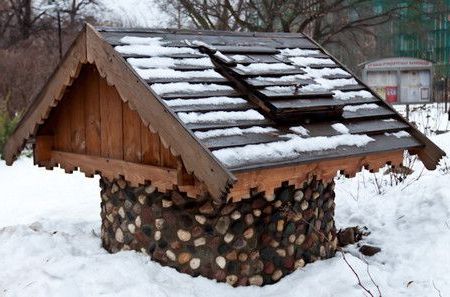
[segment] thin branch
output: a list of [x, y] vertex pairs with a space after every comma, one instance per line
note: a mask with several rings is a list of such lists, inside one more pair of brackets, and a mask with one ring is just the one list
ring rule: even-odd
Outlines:
[[352, 266], [350, 264], [346, 258], [345, 255], [345, 254], [341, 249], [342, 256], [344, 260], [347, 265], [351, 270], [357, 279], [358, 283], [359, 286], [370, 295], [370, 296], [375, 297], [370, 290], [369, 290], [362, 284], [359, 276]]
[[437, 288], [433, 280], [432, 284], [434, 288], [437, 292], [439, 297], [442, 297], [441, 291]]
[[381, 291], [379, 286], [374, 280], [370, 272], [369, 265], [368, 261], [367, 260], [363, 258], [363, 260], [366, 264], [366, 270], [369, 277], [374, 286], [376, 287], [379, 295], [377, 296], [382, 297]]

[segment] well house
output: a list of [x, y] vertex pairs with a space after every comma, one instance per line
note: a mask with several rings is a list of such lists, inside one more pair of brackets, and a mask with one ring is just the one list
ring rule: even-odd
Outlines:
[[101, 191], [102, 245], [110, 252], [133, 249], [149, 255], [153, 260], [194, 276], [200, 275], [237, 286], [271, 284], [307, 263], [334, 256], [337, 246], [334, 218], [334, 178], [339, 171], [351, 177], [363, 167], [376, 170], [386, 164], [400, 166], [405, 151], [418, 155], [428, 169], [433, 169], [444, 153], [317, 44], [302, 34], [99, 28], [86, 25], [41, 92], [37, 95], [5, 147], [5, 159], [10, 166], [27, 142], [33, 142], [34, 164], [50, 169], [59, 166], [69, 173], [78, 169], [90, 177], [99, 173]]

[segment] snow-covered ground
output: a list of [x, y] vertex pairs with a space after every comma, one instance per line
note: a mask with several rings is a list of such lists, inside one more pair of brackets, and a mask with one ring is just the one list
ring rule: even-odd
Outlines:
[[[357, 279], [340, 254], [331, 259], [310, 264], [283, 279], [279, 283], [261, 288], [249, 287], [236, 289], [201, 277], [194, 278], [152, 262], [142, 254], [124, 251], [114, 255], [107, 254], [100, 246], [99, 188], [97, 179], [89, 179], [78, 173], [69, 175], [58, 169], [50, 171], [32, 166], [31, 159], [22, 158], [12, 167], [6, 167], [2, 160], [0, 164], [0, 296], [208, 296], [305, 296], [323, 297], [334, 296], [370, 296], [357, 283]], [[389, 177], [380, 173], [376, 175], [364, 171], [351, 179], [340, 178], [336, 179], [336, 220], [339, 228], [356, 225], [367, 226], [371, 233], [363, 242], [381, 247], [382, 251], [373, 257], [363, 259], [354, 245], [347, 248], [346, 259], [357, 272], [364, 287], [378, 297], [377, 284], [382, 296], [450, 296], [450, 186], [450, 161], [447, 157], [437, 171], [426, 171], [420, 162], [415, 162], [415, 172], [399, 185], [391, 186]], [[450, 131], [444, 134], [432, 136], [433, 140], [450, 154]]]

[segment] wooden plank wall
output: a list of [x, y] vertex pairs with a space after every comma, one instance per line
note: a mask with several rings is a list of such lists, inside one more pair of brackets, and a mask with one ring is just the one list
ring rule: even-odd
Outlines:
[[[81, 71], [80, 75], [66, 91], [60, 103], [54, 108], [49, 117], [39, 129], [38, 135], [53, 135], [53, 149], [60, 151], [120, 160], [141, 164], [160, 166], [176, 169], [179, 162], [178, 158], [173, 156], [168, 148], [164, 147], [157, 134], [150, 131], [141, 120], [136, 111], [131, 110], [128, 105], [122, 101], [115, 87], [107, 85], [106, 80], [100, 77], [95, 66], [86, 64]], [[34, 161], [39, 164], [39, 160]]]

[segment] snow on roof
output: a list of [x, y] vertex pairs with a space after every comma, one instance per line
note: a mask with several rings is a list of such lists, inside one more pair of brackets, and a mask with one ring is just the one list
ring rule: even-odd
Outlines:
[[320, 65], [332, 65], [336, 63], [332, 60], [328, 58], [324, 58], [304, 57], [293, 57], [289, 59], [296, 65], [301, 66]]
[[[327, 79], [326, 76], [335, 75], [349, 75], [347, 72], [340, 68], [328, 68], [320, 69], [304, 68], [306, 74], [289, 75], [277, 77], [260, 77], [250, 78], [246, 81], [251, 84], [266, 83], [276, 84], [278, 83], [283, 84], [288, 83], [292, 83], [292, 86], [275, 86], [267, 87], [266, 90], [277, 93], [282, 93], [291, 94], [297, 91], [309, 92], [320, 91], [330, 91], [336, 88], [347, 86], [355, 86], [359, 83], [353, 78]], [[294, 85], [300, 80], [304, 80], [305, 79], [310, 79], [315, 82], [298, 88]]]
[[315, 78], [314, 81], [316, 82], [298, 88], [297, 86], [276, 86], [266, 87], [265, 89], [272, 92], [281, 93], [291, 94], [297, 91], [307, 92], [322, 91], [329, 91], [339, 87], [348, 86], [358, 85], [358, 83], [354, 78], [346, 79], [335, 79]]
[[200, 66], [207, 66], [212, 67], [213, 65], [210, 58], [206, 57], [198, 58], [194, 58], [176, 59], [168, 57], [153, 57], [149, 58], [128, 58], [127, 60], [133, 67], [148, 68], [165, 68], [174, 67], [177, 65]]
[[332, 128], [342, 134], [349, 134], [349, 130], [344, 124], [340, 123], [337, 123], [332, 125]]
[[216, 84], [189, 83], [185, 82], [178, 82], [174, 83], [160, 83], [152, 84], [151, 86], [154, 91], [159, 94], [176, 93], [176, 92], [191, 93], [210, 91], [221, 91], [225, 90], [230, 91], [234, 90], [232, 87]]
[[371, 98], [374, 96], [369, 92], [364, 90], [358, 91], [350, 91], [346, 92], [344, 91], [337, 90], [333, 91], [334, 95], [333, 96], [334, 99], [345, 100], [349, 100], [357, 97], [366, 98]]
[[400, 131], [392, 133], [385, 133], [386, 136], [393, 136], [397, 138], [408, 137], [412, 136], [407, 132], [402, 130], [403, 131]]
[[198, 53], [194, 49], [187, 47], [167, 47], [159, 45], [144, 45], [135, 44], [131, 45], [127, 45], [115, 46], [115, 50], [123, 54], [131, 54], [151, 56], [163, 56], [173, 54], [193, 54]]
[[262, 83], [274, 83], [272, 84], [281, 83], [286, 83], [291, 82], [294, 84], [300, 80], [304, 79], [308, 79], [312, 77], [308, 74], [298, 74], [296, 75], [288, 75], [277, 77], [264, 77], [260, 76], [252, 78], [247, 79], [247, 82], [251, 84]]
[[379, 105], [372, 103], [370, 104], [364, 104], [352, 105], [348, 105], [344, 107], [344, 111], [353, 112], [355, 112], [361, 109], [376, 109], [380, 107]]
[[269, 91], [274, 93], [290, 95], [289, 94], [300, 92], [307, 92], [322, 91], [326, 91], [326, 89], [320, 85], [318, 84], [310, 84], [303, 86], [299, 87], [295, 86], [273, 86], [264, 88], [264, 90]]
[[312, 50], [296, 48], [292, 49], [288, 48], [284, 49], [281, 49], [280, 51], [280, 55], [284, 56], [293, 57], [307, 56], [319, 54], [322, 52], [319, 50]]
[[326, 137], [324, 136], [305, 138], [298, 136], [294, 136], [290, 139], [286, 141], [281, 141], [252, 145], [248, 145], [241, 147], [226, 148], [213, 151], [213, 154], [222, 162], [228, 166], [234, 167], [250, 163], [273, 162], [294, 159], [302, 153], [335, 149], [340, 146], [356, 146], [361, 147], [375, 140], [367, 135], [361, 135], [344, 134], [340, 135]]
[[168, 106], [175, 107], [183, 106], [200, 105], [212, 105], [235, 104], [240, 104], [248, 102], [245, 99], [241, 98], [221, 96], [216, 96], [218, 97], [208, 97], [196, 99], [180, 99], [164, 100], [164, 101]]
[[236, 62], [231, 58], [230, 58], [227, 56], [221, 53], [220, 51], [216, 51], [214, 55], [216, 57], [227, 63], [231, 63]]
[[246, 120], [263, 120], [264, 116], [257, 111], [252, 109], [245, 111], [215, 111], [203, 113], [193, 112], [180, 112], [177, 114], [181, 120], [185, 123], [194, 123], [217, 122], [234, 122]]
[[130, 36], [126, 36], [120, 39], [121, 43], [125, 44], [144, 45], [148, 45], [159, 46], [165, 43], [163, 42], [162, 41], [162, 37], [142, 37]]
[[232, 55], [231, 58], [237, 62], [244, 62], [250, 59], [245, 55], [241, 55], [237, 54], [236, 55]]
[[144, 69], [136, 68], [135, 70], [138, 74], [138, 75], [144, 79], [161, 78], [174, 78], [172, 79], [179, 78], [221, 78], [222, 76], [214, 70], [212, 69], [197, 71], [181, 71], [167, 68], [167, 69], [162, 68], [150, 69]]
[[286, 70], [295, 69], [295, 66], [283, 63], [253, 63], [246, 66], [239, 64], [236, 67], [236, 69], [240, 70], [246, 73], [256, 73], [268, 71]]
[[249, 134], [257, 134], [270, 133], [277, 132], [278, 130], [274, 128], [270, 127], [266, 127], [252, 126], [254, 127], [246, 128], [242, 128], [236, 127], [224, 129], [216, 129], [205, 131], [199, 131], [195, 132], [195, 134], [198, 138], [203, 139], [224, 136], [229, 136]]
[[341, 68], [327, 68], [329, 67], [316, 69], [317, 68], [315, 68], [306, 67], [302, 69], [309, 75], [314, 78], [335, 75], [342, 75], [351, 76], [351, 74]]
[[309, 134], [309, 130], [305, 128], [302, 126], [297, 126], [293, 127], [289, 127], [291, 128], [289, 130], [302, 136], [308, 136]]
[[349, 86], [358, 85], [358, 83], [354, 78], [344, 79], [333, 79], [319, 78], [315, 78], [316, 83], [324, 88], [328, 90], [332, 90], [332, 89], [345, 86]]

